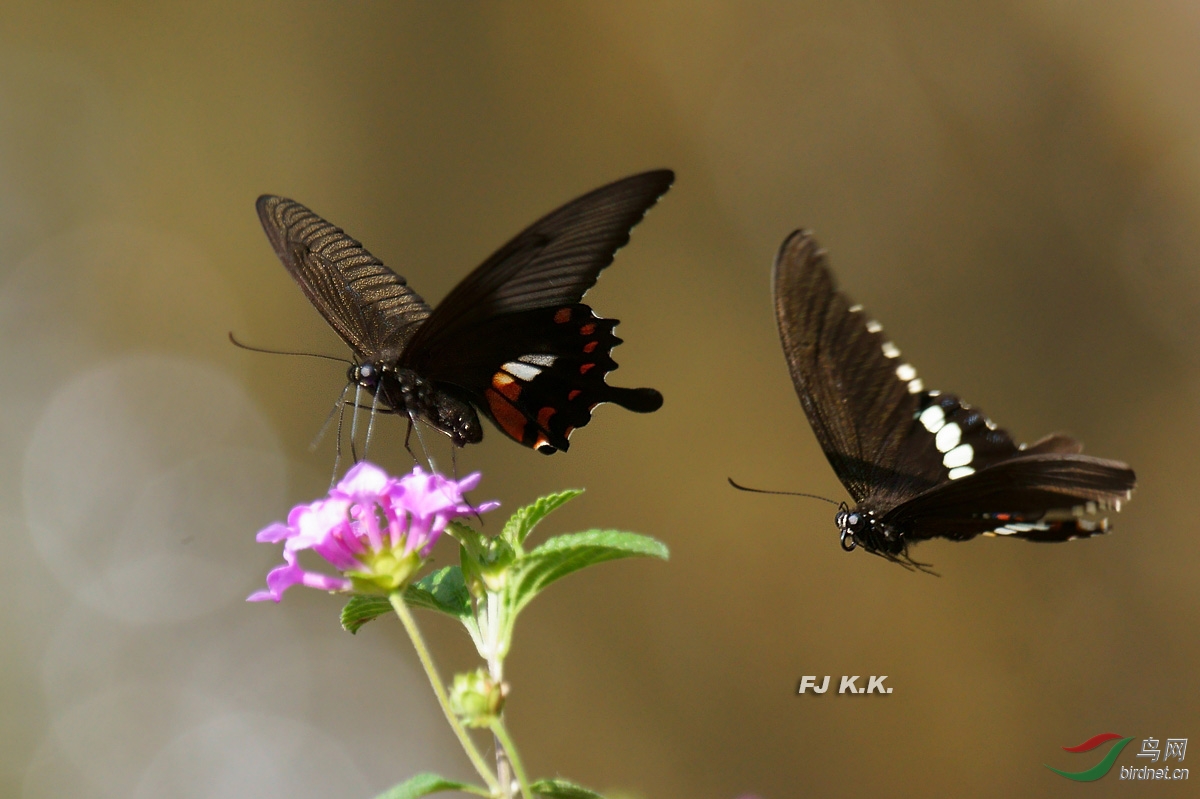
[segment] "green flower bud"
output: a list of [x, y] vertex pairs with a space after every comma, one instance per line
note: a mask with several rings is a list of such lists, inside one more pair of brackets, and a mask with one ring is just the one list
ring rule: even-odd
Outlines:
[[503, 683], [496, 683], [484, 670], [480, 669], [474, 672], [458, 674], [454, 677], [449, 696], [450, 705], [455, 714], [469, 727], [486, 727], [499, 716], [502, 710], [507, 688]]

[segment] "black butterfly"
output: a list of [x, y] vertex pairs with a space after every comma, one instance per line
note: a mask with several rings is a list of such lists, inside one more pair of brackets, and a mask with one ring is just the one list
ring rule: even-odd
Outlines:
[[548, 214], [507, 243], [458, 284], [435, 310], [430, 308], [404, 281], [347, 234], [297, 202], [266, 194], [257, 200], [258, 215], [274, 250], [307, 297], [355, 353], [348, 380], [370, 391], [384, 411], [408, 414], [411, 424], [420, 418], [449, 437], [457, 447], [482, 440], [477, 407], [513, 440], [547, 454], [568, 449], [571, 431], [587, 424], [596, 405], [610, 401], [635, 412], [653, 412], [662, 405], [662, 394], [651, 388], [628, 389], [606, 385], [605, 375], [618, 367], [610, 353], [622, 341], [612, 333], [618, 321], [600, 317], [579, 301], [629, 238], [630, 231], [673, 183], [673, 172], [662, 170], [635, 175], [594, 190]]
[[824, 253], [807, 231], [796, 231], [783, 243], [773, 269], [776, 315], [784, 352], [799, 399], [821, 446], [838, 477], [857, 504], [851, 511], [843, 502], [836, 517], [844, 550], [858, 547], [908, 566], [920, 566], [907, 555], [909, 543], [939, 537], [962, 542], [978, 535], [1007, 535], [1032, 541], [1057, 542], [1096, 534], [1107, 530], [1107, 519], [1090, 520], [1084, 517], [1106, 510], [1118, 510], [1135, 486], [1135, 473], [1124, 463], [1081, 455], [1082, 445], [1069, 437], [1053, 434], [1028, 447], [1018, 445], [982, 413], [951, 395], [925, 389], [912, 366], [901, 359], [899, 350], [883, 334], [881, 326], [837, 290]]

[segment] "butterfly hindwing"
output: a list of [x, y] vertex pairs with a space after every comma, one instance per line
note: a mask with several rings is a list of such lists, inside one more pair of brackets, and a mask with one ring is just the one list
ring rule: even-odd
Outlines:
[[610, 351], [622, 341], [612, 332], [618, 321], [599, 317], [587, 305], [575, 304], [555, 308], [539, 309], [504, 315], [474, 326], [461, 337], [461, 355], [448, 361], [453, 370], [433, 368], [432, 379], [455, 384], [512, 439], [547, 454], [568, 448], [570, 433], [590, 421], [592, 409], [599, 403], [613, 402], [636, 412], [650, 412], [661, 406], [662, 396], [654, 389], [628, 389], [606, 385], [605, 376], [617, 367]]
[[1053, 452], [1023, 453], [910, 499], [883, 516], [883, 522], [903, 526], [912, 540], [939, 536], [963, 540], [979, 534], [994, 533], [1033, 540], [1056, 541], [1094, 534], [1106, 530], [1106, 520], [1089, 518], [1108, 511], [1117, 511], [1130, 496], [1136, 482], [1134, 472], [1124, 463], [1071, 453]]

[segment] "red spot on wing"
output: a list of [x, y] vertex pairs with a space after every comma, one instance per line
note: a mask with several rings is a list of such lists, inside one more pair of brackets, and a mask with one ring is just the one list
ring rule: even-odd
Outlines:
[[525, 434], [526, 420], [523, 414], [499, 393], [492, 389], [487, 389], [485, 394], [492, 416], [499, 426], [510, 436], [516, 440], [525, 443]]
[[583, 348], [583, 352], [589, 354], [595, 350], [599, 343], [598, 341], [589, 341]]
[[568, 394], [568, 401], [574, 401], [581, 393], [582, 395], [582, 390], [576, 389], [572, 389]]
[[549, 429], [549, 419], [558, 411], [552, 407], [544, 407], [539, 410], [537, 418], [539, 426], [545, 429]]
[[584, 375], [596, 365], [593, 363], [587, 363], [580, 366], [580, 374]]
[[580, 329], [580, 334], [584, 336], [588, 336], [592, 335], [595, 331], [596, 327], [595, 323], [589, 323], [584, 325]]
[[572, 312], [571, 308], [561, 308], [554, 315], [554, 321], [559, 324], [563, 324], [571, 320]]
[[520, 395], [523, 387], [510, 375], [502, 370], [494, 374], [492, 380], [492, 388], [511, 401], [516, 401]]

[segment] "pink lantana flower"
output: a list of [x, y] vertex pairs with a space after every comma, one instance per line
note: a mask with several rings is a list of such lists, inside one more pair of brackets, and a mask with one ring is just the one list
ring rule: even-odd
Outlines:
[[[397, 479], [371, 463], [361, 462], [353, 466], [325, 498], [292, 508], [286, 524], [276, 522], [257, 533], [258, 542], [284, 544], [284, 563], [267, 574], [267, 590], [255, 592], [247, 601], [280, 600], [285, 590], [297, 584], [328, 591], [357, 591], [365, 593], [389, 593], [403, 587], [418, 569], [447, 525], [454, 520], [499, 507], [495, 501], [472, 507], [462, 495], [479, 484], [479, 472], [456, 481], [415, 467], [411, 473]], [[339, 572], [339, 576], [304, 570], [298, 563], [298, 551], [308, 549], [317, 553]]]

